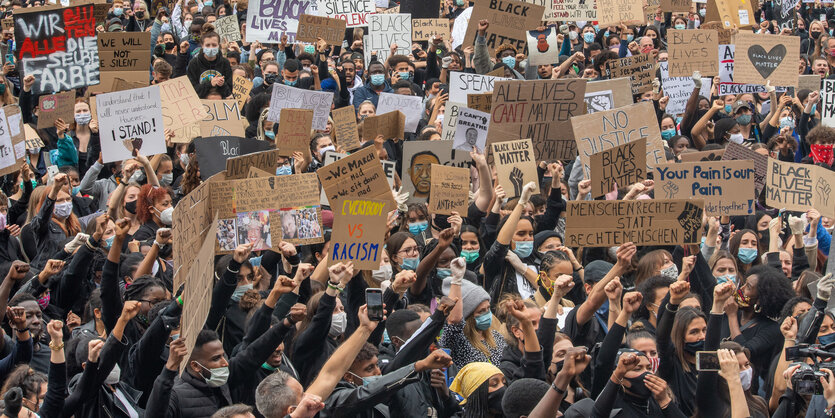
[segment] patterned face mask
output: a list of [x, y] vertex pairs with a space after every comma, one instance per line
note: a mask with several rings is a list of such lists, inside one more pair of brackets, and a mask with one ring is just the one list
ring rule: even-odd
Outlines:
[[42, 310], [47, 308], [49, 304], [50, 300], [50, 292], [48, 289], [41, 297], [37, 299], [37, 303]]

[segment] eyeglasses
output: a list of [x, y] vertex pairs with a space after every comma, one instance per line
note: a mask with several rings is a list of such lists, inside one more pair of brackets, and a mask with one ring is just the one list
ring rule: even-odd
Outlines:
[[417, 246], [413, 246], [415, 247], [404, 248], [398, 251], [398, 254], [414, 254], [418, 253], [418, 248]]

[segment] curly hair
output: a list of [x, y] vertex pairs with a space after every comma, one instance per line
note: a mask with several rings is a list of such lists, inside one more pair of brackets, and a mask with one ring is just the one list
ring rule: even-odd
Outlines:
[[809, 144], [831, 144], [835, 143], [835, 128], [824, 126], [816, 126], [807, 133], [806, 138]]
[[795, 296], [787, 301], [783, 307], [780, 313], [780, 318], [781, 320], [791, 316], [794, 309], [797, 305], [804, 302], [812, 306], [813, 302], [811, 299], [801, 296]]
[[200, 178], [199, 164], [196, 158], [190, 159], [183, 176], [180, 185], [183, 195], [187, 195], [199, 186], [202, 182]]
[[746, 281], [756, 275], [758, 279], [756, 290], [757, 290], [757, 300], [755, 301], [759, 308], [758, 314], [770, 318], [777, 318], [784, 306], [795, 293], [782, 271], [766, 265], [760, 265], [750, 269], [746, 277]]
[[34, 370], [26, 364], [18, 365], [8, 376], [2, 388], [2, 392], [5, 394], [12, 388], [19, 387], [23, 392], [23, 396], [27, 399], [33, 397], [37, 398], [41, 390], [41, 385], [47, 385], [47, 376], [43, 373]]
[[150, 209], [156, 202], [163, 199], [167, 195], [172, 198], [171, 190], [167, 187], [157, 187], [150, 184], [146, 184], [141, 187], [137, 201], [137, 217], [141, 223], [146, 223], [152, 219], [152, 213]]
[[510, 50], [514, 53], [514, 58], [517, 53], [517, 50], [513, 45], [509, 43], [499, 45], [494, 51], [496, 59], [498, 60], [502, 53], [506, 50]]

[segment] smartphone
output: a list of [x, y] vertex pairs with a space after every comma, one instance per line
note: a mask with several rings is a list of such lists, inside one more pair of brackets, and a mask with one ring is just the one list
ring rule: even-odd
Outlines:
[[55, 176], [59, 173], [59, 169], [57, 165], [51, 165], [47, 167], [48, 179], [48, 183], [52, 185]]
[[696, 354], [696, 367], [697, 371], [720, 371], [720, 366], [717, 353], [716, 351], [698, 351]]
[[11, 65], [15, 65], [15, 61], [14, 54], [12, 53], [7, 53], [5, 57], [5, 62]]
[[382, 321], [384, 315], [383, 311], [383, 307], [382, 290], [378, 288], [368, 288], [366, 291], [366, 301], [368, 312], [368, 316], [370, 320], [375, 321]]

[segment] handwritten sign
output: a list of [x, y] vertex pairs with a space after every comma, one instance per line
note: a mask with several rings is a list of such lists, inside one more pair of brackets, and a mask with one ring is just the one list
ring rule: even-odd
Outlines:
[[346, 25], [346, 21], [342, 19], [332, 18], [302, 14], [300, 17], [297, 37], [297, 41], [315, 43], [320, 38], [324, 40], [331, 45], [341, 45], [342, 41], [345, 36]]
[[641, 25], [645, 24], [643, 9], [643, 3], [639, 0], [596, 0], [597, 8], [597, 16], [600, 27], [617, 26], [622, 23], [628, 25], [632, 24]]
[[741, 32], [736, 35], [736, 47], [738, 52], [735, 57], [734, 78], [736, 82], [765, 85], [768, 79], [773, 86], [793, 87], [798, 85], [798, 73], [796, 63], [792, 65], [792, 59], [786, 58], [799, 56], [800, 38], [792, 36], [773, 36]]
[[403, 145], [403, 158], [401, 178], [404, 191], [410, 194], [409, 202], [426, 202], [431, 189], [431, 169], [433, 163], [455, 167], [465, 167], [469, 168], [473, 163], [469, 152], [452, 149], [453, 141], [405, 141]]
[[348, 151], [353, 151], [361, 146], [356, 119], [356, 114], [353, 106], [348, 106], [336, 109], [332, 113], [334, 125], [332, 134], [335, 134], [336, 140], [341, 147]]
[[449, 101], [456, 103], [467, 103], [467, 98], [468, 94], [491, 93], [494, 89], [494, 82], [508, 79], [503, 77], [499, 77], [458, 72], [452, 72], [450, 76]]
[[133, 157], [134, 152], [139, 152], [147, 156], [164, 153], [166, 149], [163, 130], [163, 118], [159, 86], [150, 86], [145, 88], [102, 94], [96, 96], [102, 155], [104, 163], [129, 159]]
[[[158, 84], [162, 103], [164, 128], [173, 130], [175, 135], [171, 142], [187, 143], [200, 134], [200, 122], [207, 117], [207, 113], [194, 88], [186, 76], [182, 76]], [[197, 126], [196, 133], [191, 127]]]
[[257, 152], [251, 154], [228, 158], [226, 161], [226, 179], [229, 180], [239, 179], [248, 177], [250, 169], [256, 169], [263, 170], [269, 173], [275, 173], [278, 166], [277, 160], [280, 155], [280, 150], [271, 150], [267, 151]]
[[652, 200], [572, 201], [568, 202], [566, 216], [565, 245], [572, 247], [609, 247], [631, 242], [637, 245], [683, 245], [700, 243], [702, 232], [701, 224], [704, 207], [704, 200], [668, 200], [654, 199]]
[[428, 208], [429, 212], [434, 214], [451, 215], [453, 211], [459, 214], [466, 213], [467, 209], [469, 196], [470, 174], [469, 169], [453, 167], [437, 164], [431, 165], [431, 187]]
[[467, 94], [467, 107], [471, 109], [489, 113], [491, 110], [492, 104], [492, 93], [474, 94]]
[[552, 20], [556, 21], [593, 20], [597, 20], [596, 0], [552, 0], [552, 7], [553, 13]]
[[280, 151], [282, 156], [290, 156], [295, 152], [300, 152], [304, 154], [306, 158], [310, 158], [310, 143], [314, 111], [307, 109], [285, 109], [281, 114], [280, 122], [278, 126], [278, 132], [275, 139], [276, 146]]
[[6, 175], [18, 171], [21, 164], [25, 162], [26, 153], [24, 140], [21, 137], [13, 138], [9, 125], [7, 122], [7, 116], [5, 111], [0, 112], [0, 175]]
[[725, 151], [724, 149], [715, 149], [717, 150], [687, 152], [683, 152], [679, 155], [682, 162], [690, 162], [713, 161], [717, 161], [722, 160], [722, 157]]
[[56, 120], [61, 119], [68, 124], [72, 123], [74, 119], [75, 91], [68, 91], [50, 95], [44, 95], [39, 97], [39, 108], [37, 129], [53, 127]]
[[523, 186], [530, 182], [538, 183], [538, 176], [534, 154], [533, 144], [530, 139], [525, 139], [521, 140], [492, 143], [492, 154], [494, 163], [496, 167], [498, 181], [509, 198], [520, 196]]
[[237, 15], [231, 15], [218, 18], [214, 23], [215, 29], [222, 41], [231, 42], [237, 42], [243, 39], [240, 30], [239, 21]]
[[661, 10], [665, 12], [675, 12], [673, 13], [682, 12], [689, 12], [692, 4], [691, 0], [663, 0], [660, 2]]
[[821, 121], [823, 126], [835, 127], [835, 80], [825, 79], [823, 81], [823, 88], [821, 92]]
[[314, 112], [313, 123], [313, 129], [322, 130], [326, 129], [331, 106], [333, 102], [333, 93], [299, 89], [276, 83], [273, 87], [267, 120], [275, 122], [279, 122], [282, 109], [288, 108], [293, 109], [312, 109]]
[[732, 29], [735, 27], [739, 29], [749, 28], [757, 24], [754, 15], [754, 11], [750, 2], [745, 0], [715, 0], [707, 3], [706, 15], [704, 21], [709, 22], [718, 21], [727, 29]]
[[[208, 233], [208, 230], [216, 225], [212, 218], [214, 214], [211, 210], [210, 190], [213, 182], [203, 182], [190, 193], [182, 198], [174, 208], [172, 230], [172, 246], [174, 262], [177, 269], [174, 274], [174, 285], [176, 289], [184, 282], [192, 264], [195, 260], [194, 254], [199, 252], [205, 236], [214, 243], [214, 232]], [[212, 243], [211, 248], [214, 254], [214, 247]]]
[[[661, 82], [664, 93], [669, 97], [666, 112], [672, 115], [679, 115], [684, 113], [686, 108], [686, 104], [693, 92], [695, 85], [691, 76], [683, 77], [669, 77], [669, 62], [660, 62], [659, 66], [661, 74]], [[699, 94], [705, 97], [710, 97], [711, 93], [713, 77], [702, 77], [702, 85]]]
[[201, 100], [207, 114], [206, 118], [201, 121], [201, 137], [228, 136], [235, 136], [244, 137], [244, 127], [237, 101], [235, 100]]
[[246, 31], [246, 42], [279, 43], [282, 35], [287, 35], [289, 42], [294, 43], [300, 15], [306, 11], [308, 6], [312, 0], [248, 0]]
[[755, 171], [753, 161], [715, 161], [713, 162], [704, 162], [657, 165], [654, 172], [654, 178], [656, 186], [656, 197], [661, 197], [667, 199], [704, 199], [705, 205], [705, 213], [710, 216], [750, 215], [756, 211], [755, 203], [754, 186]]
[[719, 68], [718, 59], [718, 33], [714, 30], [680, 30], [670, 29], [668, 33], [669, 69], [670, 75], [674, 77], [691, 77], [694, 71], [699, 71], [702, 76], [709, 76], [718, 75]]
[[234, 99], [239, 103], [239, 109], [243, 107], [247, 100], [253, 87], [253, 83], [248, 79], [244, 77], [238, 75], [234, 75], [233, 82], [233, 88], [232, 95]]
[[351, 198], [376, 199], [384, 200], [393, 202], [392, 194], [376, 152], [373, 147], [366, 147], [359, 151], [317, 170], [317, 174], [327, 197], [332, 204], [339, 199]]
[[634, 141], [590, 155], [590, 161], [592, 188], [592, 196], [597, 198], [613, 191], [616, 187], [620, 189], [646, 179], [646, 141]]
[[434, 18], [428, 19], [418, 19], [412, 18], [412, 38], [413, 42], [424, 41], [431, 41], [436, 36], [441, 36], [445, 39], [449, 39], [450, 34], [449, 19], [438, 19]]
[[186, 283], [183, 292], [183, 300], [188, 302], [183, 303], [183, 308], [180, 327], [186, 340], [187, 355], [182, 359], [180, 367], [186, 368], [188, 363], [199, 333], [203, 328], [211, 306], [213, 272], [214, 262], [214, 232], [194, 241], [197, 251], [190, 254], [191, 262], [188, 269], [180, 268], [178, 284]]
[[756, 193], [758, 196], [765, 185], [769, 158], [750, 149], [739, 144], [732, 143], [727, 144], [721, 159], [724, 161], [745, 160], [750, 160], [754, 162], [755, 173], [754, 180]]
[[382, 135], [386, 139], [403, 139], [404, 135], [406, 116], [401, 112], [395, 109], [395, 111], [368, 117], [363, 122], [362, 133], [362, 137], [364, 141], [374, 140], [378, 135]]
[[655, 75], [655, 61], [650, 54], [639, 54], [628, 57], [606, 61], [606, 70], [610, 78], [628, 77], [631, 79], [632, 93], [634, 95], [643, 93], [652, 90], [652, 81]]
[[796, 7], [798, 2], [797, 0], [775, 0], [773, 3], [773, 15], [776, 21], [778, 30], [787, 29], [794, 31], [796, 27], [797, 15]]
[[631, 93], [631, 81], [629, 77], [622, 77], [613, 79], [588, 82], [586, 88], [586, 92], [584, 96], [587, 112], [592, 113], [605, 110], [610, 110], [615, 108], [629, 105], [633, 103], [633, 97]]
[[32, 128], [29, 124], [24, 124], [25, 146], [27, 150], [32, 150], [42, 148], [46, 146], [39, 136], [36, 130]]
[[449, 101], [445, 104], [444, 117], [442, 124], [441, 140], [445, 141], [447, 140], [452, 141], [454, 138], [457, 126], [458, 108], [471, 107], [466, 104], [456, 103]]
[[372, 52], [376, 52], [376, 56], [379, 61], [385, 63], [391, 53], [391, 45], [396, 43], [398, 47], [395, 53], [399, 55], [407, 55], [411, 53], [412, 33], [411, 15], [399, 13], [397, 14], [374, 14], [369, 16], [369, 31], [364, 45], [365, 61], [370, 63]]
[[784, 162], [774, 159], [769, 159], [768, 164], [765, 199], [766, 204], [774, 208], [805, 212], [811, 208], [817, 209], [822, 216], [835, 217], [835, 194], [833, 190], [835, 186], [835, 173], [823, 167], [811, 165]]
[[413, 133], [416, 132], [418, 125], [424, 113], [425, 108], [423, 104], [423, 98], [418, 96], [408, 96], [384, 92], [379, 94], [377, 110], [376, 114], [383, 114], [398, 110], [404, 114], [405, 118], [405, 132]]
[[358, 270], [379, 270], [381, 254], [384, 250], [384, 241], [386, 230], [388, 212], [392, 210], [391, 204], [384, 200], [362, 199], [354, 199], [346, 198], [335, 201], [332, 208], [334, 215], [328, 266], [343, 262], [353, 262], [354, 268]]
[[100, 61], [100, 84], [90, 89], [95, 92], [121, 91], [111, 88], [118, 77], [131, 85], [130, 89], [149, 86], [149, 68], [151, 64], [151, 57], [148, 52], [151, 48], [150, 32], [103, 32], [98, 34], [97, 44]]
[[490, 114], [485, 112], [480, 111], [467, 108], [459, 108], [456, 130], [454, 141], [453, 148], [465, 151], [472, 151], [474, 147], [481, 153], [485, 153], [485, 148], [487, 137], [490, 118]]
[[[223, 172], [227, 166], [227, 159], [251, 154], [257, 152], [272, 150], [271, 142], [237, 137], [226, 137], [216, 137], [198, 138], [194, 140], [195, 150], [200, 168], [201, 179], [206, 180], [219, 172]], [[236, 176], [241, 174], [236, 172]]]
[[318, 8], [321, 14], [328, 17], [345, 20], [348, 28], [360, 26], [367, 26], [369, 23], [369, 16], [375, 12], [375, 7], [374, 0], [355, 0], [347, 2], [340, 0], [318, 0]]
[[487, 47], [491, 54], [493, 50], [501, 44], [508, 43], [514, 46], [517, 51], [523, 51], [526, 46], [526, 29], [538, 27], [546, 9], [542, 6], [517, 0], [496, 0], [494, 1], [479, 1], [475, 3], [463, 43], [465, 46], [474, 44], [479, 21], [485, 19], [490, 23], [485, 35]]

